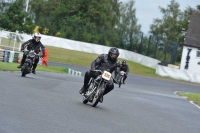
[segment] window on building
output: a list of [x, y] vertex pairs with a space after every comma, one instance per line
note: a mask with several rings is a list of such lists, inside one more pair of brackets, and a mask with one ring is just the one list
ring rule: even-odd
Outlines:
[[197, 54], [196, 57], [200, 57], [200, 50], [198, 52], [197, 50]]

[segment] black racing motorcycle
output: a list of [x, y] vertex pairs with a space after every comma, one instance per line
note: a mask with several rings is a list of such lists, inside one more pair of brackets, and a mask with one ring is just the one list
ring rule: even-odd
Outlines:
[[22, 75], [20, 76], [25, 77], [27, 73], [28, 75], [30, 73], [34, 63], [35, 63], [35, 59], [38, 58], [39, 58], [40, 55], [35, 53], [35, 51], [33, 50], [29, 51], [24, 51], [25, 56], [26, 54], [26, 58], [25, 62], [22, 67], [21, 70]]
[[107, 83], [112, 79], [115, 79], [111, 76], [113, 75], [108, 71], [94, 70], [94, 72], [99, 72], [100, 74], [96, 79], [92, 78], [90, 78], [90, 80], [88, 84], [88, 88], [87, 91], [82, 94], [83, 96], [83, 103], [86, 104], [89, 102], [93, 103], [92, 104], [92, 107], [95, 107], [100, 101], [102, 104], [103, 100], [103, 95], [106, 88]]
[[121, 71], [120, 71], [119, 75], [119, 79], [118, 84], [119, 82], [119, 89], [121, 86], [122, 83], [123, 85], [124, 76], [126, 73], [127, 72]]

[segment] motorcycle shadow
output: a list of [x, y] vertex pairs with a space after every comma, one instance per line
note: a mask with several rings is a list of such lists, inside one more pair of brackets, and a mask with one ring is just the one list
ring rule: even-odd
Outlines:
[[99, 109], [103, 110], [108, 111], [109, 109], [102, 106], [101, 107], [99, 103], [96, 107], [92, 107], [92, 104], [89, 103], [85, 104], [81, 102], [76, 102], [81, 106], [86, 108], [90, 107], [89, 108], [95, 109]]

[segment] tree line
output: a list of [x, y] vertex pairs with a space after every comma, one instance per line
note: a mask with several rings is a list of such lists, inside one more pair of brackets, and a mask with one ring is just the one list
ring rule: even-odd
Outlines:
[[[30, 0], [28, 11], [29, 12], [25, 12], [25, 0], [13, 0], [13, 2], [8, 2], [4, 1], [4, 3], [9, 5], [8, 9], [0, 13], [0, 28], [15, 32], [17, 30], [20, 32], [31, 34], [35, 31], [38, 31], [44, 34], [64, 38], [80, 41], [104, 45], [109, 46], [114, 46], [134, 51], [138, 49], [142, 39], [143, 42], [148, 42], [148, 37], [144, 37], [141, 28], [141, 24], [138, 24], [138, 20], [136, 15], [135, 0], [131, 0], [123, 3], [118, 0]], [[166, 39], [172, 41], [177, 41], [180, 46], [183, 42], [184, 36], [183, 32], [187, 30], [188, 22], [190, 18], [193, 9], [189, 7], [182, 11], [181, 12], [179, 3], [174, 0], [171, 0], [169, 4], [165, 7], [158, 7], [158, 8], [162, 14], [162, 18], [155, 18], [152, 24], [151, 24], [149, 33], [154, 36], [158, 38]], [[197, 5], [196, 10], [200, 10], [200, 5]]]

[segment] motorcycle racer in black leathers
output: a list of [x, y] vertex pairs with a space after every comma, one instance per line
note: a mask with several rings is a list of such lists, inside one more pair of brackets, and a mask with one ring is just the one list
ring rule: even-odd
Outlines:
[[[99, 70], [103, 71], [106, 70], [110, 72], [111, 74], [114, 71], [118, 71], [117, 69], [121, 68], [120, 67], [120, 63], [117, 59], [119, 55], [119, 50], [116, 48], [114, 47], [109, 50], [108, 54], [102, 54], [91, 63], [91, 69], [85, 73], [84, 80], [84, 84], [83, 86], [79, 91], [80, 94], [84, 93], [88, 88], [88, 83], [91, 77], [95, 78], [100, 75], [99, 74], [98, 72], [91, 71], [94, 70]], [[106, 87], [105, 92], [104, 90], [104, 95], [108, 93], [109, 92], [114, 89], [114, 86], [113, 81], [110, 80]]]
[[124, 85], [125, 83], [126, 78], [127, 80], [127, 76], [129, 72], [129, 68], [127, 64], [126, 65], [126, 60], [123, 60], [121, 65], [119, 73], [120, 71], [124, 71], [125, 72], [123, 82]]
[[[41, 42], [40, 43], [41, 35], [38, 31], [36, 34], [35, 32], [33, 39], [31, 39], [22, 44], [21, 49], [21, 50], [23, 53], [26, 47], [28, 51], [33, 50], [34, 50], [37, 55], [40, 51], [41, 53], [41, 57], [43, 57], [44, 53], [44, 48], [45, 48]], [[34, 65], [33, 63], [32, 73], [35, 74], [36, 74], [35, 70], [39, 61], [39, 58], [36, 58], [35, 61]], [[20, 64], [17, 68], [21, 68], [23, 65], [26, 59], [26, 53], [24, 53]]]

